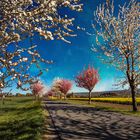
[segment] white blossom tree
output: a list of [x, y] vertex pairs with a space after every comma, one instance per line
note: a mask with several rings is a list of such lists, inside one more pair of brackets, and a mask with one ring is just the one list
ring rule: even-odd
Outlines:
[[[4, 0], [0, 2], [0, 66], [2, 73], [7, 73], [9, 78], [4, 78], [1, 74], [0, 79], [4, 79], [4, 83], [0, 81], [1, 84], [7, 83], [9, 79], [17, 82], [17, 87], [27, 91], [30, 88], [23, 88], [23, 85], [30, 83], [35, 79], [31, 76], [28, 71], [32, 64], [36, 64], [34, 65], [41, 70], [37, 76], [41, 75], [43, 70], [40, 67], [40, 62], [47, 63], [52, 63], [52, 61], [49, 61], [42, 58], [35, 48], [32, 42], [33, 37], [37, 34], [43, 37], [44, 39], [49, 40], [60, 39], [68, 43], [71, 43], [65, 37], [72, 36], [76, 36], [71, 28], [73, 25], [74, 18], [70, 18], [66, 15], [60, 15], [59, 10], [64, 7], [69, 8], [72, 10], [81, 11], [82, 9], [82, 4], [79, 4], [79, 0], [23, 0]], [[18, 41], [23, 41], [26, 39], [30, 39], [32, 45], [29, 47], [26, 46], [25, 48], [19, 46]], [[12, 46], [12, 51], [9, 51], [7, 47]]]
[[140, 3], [136, 0], [131, 0], [129, 4], [125, 4], [122, 6], [120, 6], [117, 15], [115, 14], [114, 9], [115, 9], [113, 1], [109, 0], [107, 0], [107, 2], [98, 6], [94, 16], [95, 16], [96, 23], [93, 26], [96, 32], [96, 37], [97, 47], [93, 48], [93, 51], [97, 51], [102, 55], [99, 57], [103, 56], [102, 59], [105, 62], [113, 65], [124, 73], [124, 78], [121, 79], [120, 84], [125, 85], [129, 85], [130, 89], [131, 89], [132, 99], [133, 111], [137, 111], [136, 95], [137, 89], [140, 84], [140, 39], [139, 41], [140, 35]]
[[[40, 65], [38, 64], [43, 63], [47, 63], [49, 64], [53, 62], [51, 61], [49, 61], [42, 58], [41, 57], [37, 51], [33, 49], [37, 46], [33, 46], [26, 49], [24, 48], [22, 48], [17, 45], [15, 45], [15, 48], [13, 46], [12, 50], [9, 50], [7, 45], [6, 49], [4, 48], [0, 50], [2, 50], [0, 53], [1, 57], [0, 58], [0, 63], [1, 73], [0, 78], [1, 84], [5, 87], [7, 82], [9, 81], [13, 81], [17, 83], [17, 88], [24, 89], [22, 90], [27, 90], [30, 88], [24, 88], [24, 85], [30, 84], [34, 78], [29, 72], [30, 68], [33, 64], [37, 66], [35, 67], [39, 69], [39, 73], [36, 74], [36, 76], [40, 76], [43, 72], [44, 70], [46, 71], [49, 69], [45, 68], [41, 69]], [[13, 49], [13, 47], [14, 48], [14, 52]]]
[[82, 4], [79, 4], [79, 0], [23, 0], [2, 0], [4, 1], [0, 1], [0, 46], [2, 46], [10, 43], [16, 41], [26, 38], [30, 36], [34, 36], [35, 33], [39, 33], [39, 35], [43, 36], [46, 40], [50, 40], [59, 39], [69, 42], [65, 38], [65, 37], [70, 36], [74, 36], [73, 31], [73, 30], [69, 27], [74, 25], [73, 24], [74, 18], [68, 18], [68, 16], [67, 15], [63, 15], [63, 16], [59, 14], [59, 9], [62, 7], [67, 7], [71, 9], [72, 10], [81, 11], [82, 9]]
[[[12, 89], [10, 89], [9, 88], [11, 88], [12, 84], [12, 80], [8, 79], [10, 74], [10, 73], [5, 72], [7, 71], [3, 71], [3, 69], [0, 69], [0, 95], [2, 102], [2, 104], [5, 104], [4, 99], [5, 101], [6, 94], [10, 93]], [[7, 89], [7, 91], [5, 93], [3, 89]], [[10, 90], [8, 92], [8, 88]]]
[[53, 83], [51, 89], [55, 95], [55, 97], [56, 95], [58, 99], [58, 96], [61, 100], [62, 96], [62, 91], [61, 93], [60, 88], [61, 78], [57, 77], [58, 78], [54, 78]]

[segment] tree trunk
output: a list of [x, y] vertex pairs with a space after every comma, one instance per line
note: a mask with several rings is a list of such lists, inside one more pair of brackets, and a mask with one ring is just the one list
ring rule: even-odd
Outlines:
[[60, 92], [60, 99], [62, 99], [62, 94]]
[[4, 99], [2, 96], [2, 104], [4, 105], [5, 104]]
[[37, 100], [39, 101], [40, 100], [40, 96], [38, 94], [37, 96]]
[[36, 94], [35, 96], [35, 100], [37, 100]]
[[66, 100], [66, 93], [64, 96], [64, 100]]
[[89, 91], [89, 104], [91, 104], [91, 91]]
[[130, 86], [131, 90], [132, 100], [133, 111], [137, 112], [135, 111], [137, 111], [137, 107], [136, 96], [136, 90], [134, 86]]
[[74, 98], [74, 93], [72, 91], [72, 98]]
[[5, 97], [6, 96], [2, 95], [2, 103], [4, 106], [5, 102], [4, 101]]

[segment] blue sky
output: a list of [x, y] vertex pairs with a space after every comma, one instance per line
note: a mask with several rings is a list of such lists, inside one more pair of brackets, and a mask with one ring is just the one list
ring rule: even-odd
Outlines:
[[[49, 71], [41, 76], [41, 80], [48, 86], [50, 86], [52, 81], [55, 77], [66, 78], [72, 80], [73, 82], [75, 77], [84, 67], [88, 67], [88, 65], [92, 65], [93, 66], [97, 69], [99, 70], [100, 79], [99, 83], [95, 87], [94, 91], [102, 91], [113, 90], [117, 88], [113, 86], [112, 85], [116, 83], [116, 78], [121, 76], [121, 72], [117, 71], [115, 68], [108, 65], [102, 64], [102, 62], [96, 57], [99, 55], [91, 51], [92, 45], [96, 45], [95, 40], [95, 36], [90, 36], [86, 34], [86, 32], [77, 30], [74, 28], [75, 32], [77, 36], [78, 37], [68, 38], [72, 43], [68, 44], [62, 41], [57, 40], [51, 41], [40, 40], [38, 35], [35, 38], [34, 43], [38, 45], [38, 50], [42, 56], [46, 59], [53, 60], [54, 64], [47, 66], [49, 65], [42, 65], [42, 67], [48, 67]], [[85, 28], [87, 32], [94, 33], [91, 25], [93, 21], [93, 13], [99, 4], [104, 2], [104, 0], [83, 0], [81, 1], [84, 5], [83, 8], [83, 12], [78, 13], [64, 10], [60, 11], [60, 15], [67, 14], [69, 18], [70, 17], [74, 17], [75, 19], [75, 26], [79, 26]], [[116, 7], [118, 7], [119, 3], [121, 6], [124, 2], [128, 2], [128, 0], [114, 0], [115, 6]], [[71, 90], [81, 92], [86, 90], [79, 88], [77, 88], [74, 83], [73, 89]], [[36, 73], [36, 69], [32, 68], [30, 72], [35, 73]], [[115, 8], [116, 13], [118, 10], [118, 8]], [[27, 45], [28, 45], [27, 42], [23, 42]]]

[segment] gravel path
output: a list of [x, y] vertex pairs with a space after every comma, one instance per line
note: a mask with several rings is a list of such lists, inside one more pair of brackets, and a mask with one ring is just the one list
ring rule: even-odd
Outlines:
[[49, 111], [52, 117], [58, 134], [61, 138], [58, 139], [65, 140], [140, 140], [140, 117], [136, 117], [127, 115], [122, 115], [122, 114], [109, 111], [107, 111], [96, 109], [92, 107], [87, 107], [79, 105], [74, 105], [60, 102], [56, 101], [46, 101], [47, 108]]

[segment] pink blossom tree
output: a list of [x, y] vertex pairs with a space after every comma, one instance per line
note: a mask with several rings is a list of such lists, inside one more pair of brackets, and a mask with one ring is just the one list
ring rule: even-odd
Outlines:
[[44, 87], [42, 83], [39, 81], [38, 81], [33, 84], [31, 86], [32, 91], [35, 96], [35, 98], [36, 100], [38, 96], [38, 100], [41, 93], [41, 91], [42, 91]]
[[55, 93], [54, 92], [51, 88], [46, 94], [47, 96], [52, 98]]
[[94, 68], [89, 66], [86, 70], [83, 71], [77, 76], [75, 81], [78, 87], [81, 87], [87, 89], [89, 92], [89, 105], [91, 102], [91, 93], [93, 89], [99, 80], [99, 78], [98, 71], [94, 69]]
[[64, 94], [64, 98], [66, 99], [66, 96], [68, 92], [72, 87], [72, 85], [71, 81], [65, 79], [61, 79], [59, 84], [59, 88], [62, 93]]
[[71, 81], [64, 79], [58, 79], [54, 80], [54, 83], [52, 88], [55, 93], [60, 95], [60, 100], [62, 98], [62, 94], [63, 94], [65, 99], [66, 99], [66, 95], [70, 89], [71, 89], [72, 85]]

